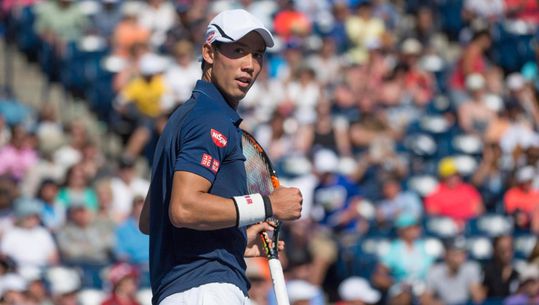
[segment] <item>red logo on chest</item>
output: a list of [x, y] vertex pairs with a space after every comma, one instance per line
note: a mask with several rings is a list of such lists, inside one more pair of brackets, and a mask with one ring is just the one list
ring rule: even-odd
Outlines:
[[223, 134], [218, 131], [214, 129], [211, 129], [211, 137], [214, 144], [221, 148], [225, 147], [227, 143], [227, 139]]

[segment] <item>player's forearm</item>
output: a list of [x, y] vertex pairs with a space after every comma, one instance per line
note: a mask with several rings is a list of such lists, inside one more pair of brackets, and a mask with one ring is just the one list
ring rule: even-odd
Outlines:
[[180, 228], [188, 228], [196, 230], [216, 230], [236, 226], [237, 220], [236, 211], [233, 200], [217, 196], [207, 193], [200, 192], [197, 194], [193, 194], [186, 196], [182, 196], [181, 201], [175, 203], [170, 205], [169, 216], [173, 225]]

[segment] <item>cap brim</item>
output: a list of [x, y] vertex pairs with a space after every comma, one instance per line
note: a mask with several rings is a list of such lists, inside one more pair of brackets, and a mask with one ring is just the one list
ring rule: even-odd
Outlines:
[[233, 41], [225, 37], [221, 36], [216, 37], [215, 40], [221, 42], [226, 43], [230, 43], [235, 42], [239, 40], [249, 33], [253, 31], [256, 31], [262, 37], [267, 48], [270, 48], [274, 46], [274, 42], [273, 37], [269, 31], [263, 28], [257, 28], [255, 29], [254, 29], [244, 33], [238, 37]]

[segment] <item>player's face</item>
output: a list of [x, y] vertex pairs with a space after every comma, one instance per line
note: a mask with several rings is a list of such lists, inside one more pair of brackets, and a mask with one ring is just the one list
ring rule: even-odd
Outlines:
[[265, 49], [265, 44], [261, 36], [256, 32], [250, 32], [237, 42], [231, 43], [223, 43], [218, 45], [214, 54], [212, 68], [212, 81], [218, 88], [232, 106], [236, 107], [240, 100], [244, 98], [250, 88], [258, 76], [262, 68]]

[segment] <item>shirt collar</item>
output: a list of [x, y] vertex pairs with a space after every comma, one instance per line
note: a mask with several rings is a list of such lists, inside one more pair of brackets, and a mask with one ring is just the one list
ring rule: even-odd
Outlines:
[[199, 92], [209, 97], [208, 101], [214, 106], [223, 111], [224, 114], [233, 122], [235, 126], [239, 126], [242, 120], [237, 111], [230, 106], [224, 98], [221, 93], [213, 83], [203, 80], [198, 80], [193, 91], [195, 92]]

